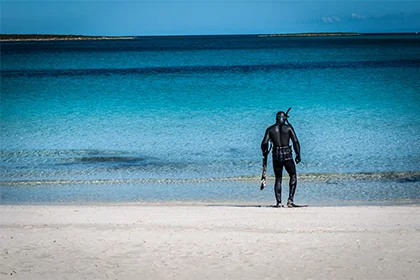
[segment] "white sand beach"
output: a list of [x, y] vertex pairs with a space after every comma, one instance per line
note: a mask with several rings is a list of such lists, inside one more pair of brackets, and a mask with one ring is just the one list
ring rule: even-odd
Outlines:
[[0, 279], [294, 279], [417, 279], [420, 274], [420, 206], [387, 206], [286, 208], [217, 206], [160, 205], [68, 206], [38, 206], [2, 205], [0, 209]]

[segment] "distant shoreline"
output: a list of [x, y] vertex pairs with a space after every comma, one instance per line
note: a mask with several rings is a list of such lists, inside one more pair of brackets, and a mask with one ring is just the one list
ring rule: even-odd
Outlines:
[[71, 41], [94, 40], [132, 40], [137, 38], [148, 37], [185, 37], [208, 36], [256, 36], [261, 38], [272, 37], [324, 37], [347, 36], [367, 36], [390, 35], [418, 35], [418, 32], [392, 33], [368, 33], [346, 32], [319, 32], [317, 33], [303, 33], [257, 34], [234, 34], [212, 35], [163, 35], [125, 36], [96, 36], [74, 35], [65, 35], [43, 34], [0, 34], [0, 42], [47, 41]]
[[369, 36], [392, 35], [419, 35], [419, 32], [390, 33], [368, 33], [346, 32], [318, 32], [314, 33], [290, 33], [268, 34], [233, 34], [211, 35], [213, 34], [205, 35], [155, 35], [133, 36], [96, 36], [74, 35], [65, 35], [43, 34], [0, 34], [0, 42], [20, 42], [43, 41], [77, 41], [100, 40], [133, 40], [137, 38], [148, 37], [186, 37], [207, 36], [211, 37], [218, 36], [256, 36], [260, 38], [273, 37], [326, 37], [349, 36]]
[[332, 33], [326, 32], [328, 33], [296, 33], [276, 34], [262, 34], [257, 36], [260, 37], [312, 37], [331, 36], [357, 36], [366, 35], [361, 33], [347, 32], [336, 32]]
[[32, 41], [71, 41], [94, 40], [121, 40], [125, 39], [130, 40], [137, 38], [134, 36], [94, 36], [72, 35], [50, 35], [28, 34], [0, 34], [0, 42], [9, 42]]

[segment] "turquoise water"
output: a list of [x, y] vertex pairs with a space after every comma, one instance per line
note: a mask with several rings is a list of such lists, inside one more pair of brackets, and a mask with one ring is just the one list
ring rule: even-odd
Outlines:
[[[358, 201], [373, 203], [389, 201], [420, 202], [420, 36], [408, 36], [308, 37], [206, 36], [178, 37], [141, 37], [134, 40], [27, 42], [2, 42], [1, 49], [1, 203], [192, 201], [216, 202], [225, 201], [255, 202], [275, 200], [272, 191], [258, 192], [261, 167], [260, 143], [266, 128], [274, 122], [276, 112], [291, 107], [290, 120], [296, 131], [302, 147], [302, 163], [298, 165], [298, 173], [303, 179], [298, 185], [296, 201], [330, 204]], [[365, 179], [349, 178], [349, 174], [361, 174], [370, 173]], [[324, 178], [324, 174], [334, 174], [334, 179]]]

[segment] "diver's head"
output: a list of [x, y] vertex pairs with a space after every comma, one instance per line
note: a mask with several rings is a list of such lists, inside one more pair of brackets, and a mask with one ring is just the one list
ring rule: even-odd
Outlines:
[[283, 111], [279, 111], [276, 115], [276, 121], [281, 123], [285, 123], [288, 117], [286, 113]]

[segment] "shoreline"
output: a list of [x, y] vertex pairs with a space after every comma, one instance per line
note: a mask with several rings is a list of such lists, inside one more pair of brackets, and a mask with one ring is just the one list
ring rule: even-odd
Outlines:
[[151, 35], [129, 36], [97, 36], [75, 35], [36, 34], [0, 34], [0, 42], [9, 42], [54, 41], [73, 41], [96, 40], [133, 40], [137, 38], [164, 37], [193, 37], [202, 36], [206, 37], [229, 36], [256, 36], [260, 38], [273, 37], [329, 37], [362, 36], [374, 36], [393, 35], [397, 36], [412, 35], [418, 35], [418, 32], [387, 33], [369, 33], [347, 32], [311, 32], [309, 33], [283, 33], [275, 34], [277, 33], [269, 34], [223, 34], [215, 35], [217, 34], [199, 35]]
[[257, 37], [318, 37], [337, 36], [357, 36], [370, 35], [368, 34], [352, 32], [331, 32], [333, 33], [327, 32], [324, 33], [322, 32], [318, 33], [294, 33], [274, 34], [262, 34]]
[[[136, 179], [132, 178], [84, 180], [80, 179], [66, 180], [13, 180], [0, 182], [0, 205], [128, 205], [177, 205], [259, 207], [269, 207], [276, 203], [273, 191], [274, 176], [270, 174], [267, 178], [266, 190], [260, 191], [260, 176], [243, 176], [224, 178], [178, 179]], [[419, 178], [419, 171], [414, 172], [357, 173], [353, 174], [314, 174], [298, 175], [298, 186], [295, 198], [296, 204], [308, 204], [312, 207], [379, 206], [420, 205], [420, 200], [418, 184]], [[283, 173], [285, 186], [282, 193], [285, 200], [288, 194], [287, 189], [288, 177]]]
[[99, 36], [65, 35], [33, 35], [29, 34], [21, 35], [9, 34], [11, 35], [0, 34], [0, 42], [29, 42], [34, 41], [32, 42], [43, 41], [78, 41], [101, 40], [132, 40], [136, 38], [135, 36]]
[[138, 279], [139, 275], [146, 279], [367, 279], [416, 279], [420, 272], [419, 260], [420, 246], [418, 235], [420, 228], [420, 206], [403, 206], [381, 207], [370, 206], [356, 207], [263, 208], [181, 206], [20, 206], [0, 206], [0, 240], [2, 265], [0, 271], [2, 277], [14, 277], [20, 279], [105, 279]]
[[[230, 201], [222, 200], [207, 201], [191, 200], [164, 200], [124, 201], [82, 201], [28, 202], [0, 203], [0, 207], [121, 207], [196, 207], [215, 208], [222, 207], [245, 208], [276, 208], [274, 195], [272, 199], [265, 201], [244, 201], [234, 200]], [[311, 201], [294, 201], [298, 205], [304, 205], [304, 208], [336, 208], [359, 207], [420, 207], [420, 201], [416, 200], [400, 199], [402, 200], [388, 201], [338, 201], [325, 201], [314, 203]], [[284, 202], [282, 209], [289, 209]]]
[[[30, 185], [44, 185], [67, 184], [83, 184], [87, 182], [91, 184], [108, 184], [131, 183], [183, 183], [190, 182], [194, 183], [213, 182], [230, 182], [234, 181], [251, 182], [259, 182], [261, 175], [243, 175], [228, 177], [220, 177], [186, 178], [187, 179], [177, 178], [173, 179], [169, 178], [140, 178], [112, 179], [93, 179], [89, 180], [81, 179], [36, 179], [14, 180], [0, 180], [0, 184], [11, 185], [9, 186]], [[300, 173], [298, 176], [299, 181], [306, 182], [316, 182], [335, 179], [338, 180], [370, 180], [393, 179], [415, 180], [415, 178], [420, 177], [420, 171], [389, 171], [385, 172], [358, 172], [350, 173], [328, 172], [318, 172]], [[274, 180], [274, 174], [267, 174], [267, 180]], [[287, 179], [289, 175], [283, 174], [282, 178]]]

